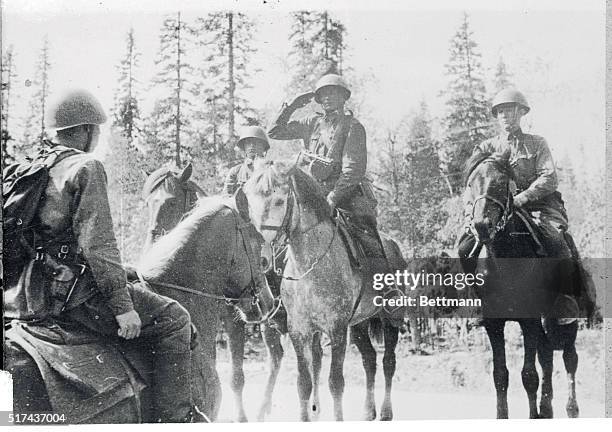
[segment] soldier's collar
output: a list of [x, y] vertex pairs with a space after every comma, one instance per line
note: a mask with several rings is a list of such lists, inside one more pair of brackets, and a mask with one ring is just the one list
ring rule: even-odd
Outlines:
[[506, 135], [506, 139], [509, 141], [516, 139], [520, 141], [522, 139], [523, 133], [521, 128], [520, 127], [513, 132], [512, 132]]

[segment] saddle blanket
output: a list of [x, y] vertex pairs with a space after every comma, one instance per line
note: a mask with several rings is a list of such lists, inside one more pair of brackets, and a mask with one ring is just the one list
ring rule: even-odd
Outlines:
[[[101, 339], [95, 335], [83, 331], [64, 328], [56, 323], [46, 323], [42, 325], [33, 325], [14, 321], [5, 334], [7, 344], [15, 345], [27, 353], [34, 361], [44, 382], [50, 405], [55, 413], [65, 414], [67, 423], [84, 423], [141, 421], [140, 393], [147, 387], [146, 374], [136, 371], [146, 369], [143, 359], [133, 360], [136, 356], [136, 350], [119, 346]], [[123, 414], [117, 418], [113, 414], [109, 415], [120, 403]]]

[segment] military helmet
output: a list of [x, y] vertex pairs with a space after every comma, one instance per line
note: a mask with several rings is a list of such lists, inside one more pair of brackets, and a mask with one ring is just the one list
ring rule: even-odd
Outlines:
[[265, 131], [261, 127], [257, 126], [248, 126], [241, 129], [240, 137], [237, 143], [237, 147], [238, 147], [244, 151], [244, 141], [249, 138], [254, 138], [259, 140], [263, 142], [265, 146], [264, 151], [268, 151], [270, 147], [267, 135]]
[[493, 116], [497, 116], [497, 112], [496, 107], [503, 104], [514, 103], [520, 106], [526, 110], [529, 113], [530, 107], [524, 95], [519, 91], [515, 89], [511, 88], [506, 88], [501, 91], [494, 97], [491, 108]]
[[60, 130], [86, 124], [99, 125], [105, 123], [107, 119], [106, 115], [98, 99], [89, 92], [82, 89], [76, 89], [65, 93], [50, 105], [46, 118], [46, 124], [48, 128]]
[[315, 88], [315, 101], [320, 103], [319, 92], [322, 88], [330, 86], [337, 87], [341, 88], [344, 92], [346, 101], [350, 98], [351, 92], [347, 84], [343, 78], [339, 75], [335, 74], [326, 74], [317, 81]]

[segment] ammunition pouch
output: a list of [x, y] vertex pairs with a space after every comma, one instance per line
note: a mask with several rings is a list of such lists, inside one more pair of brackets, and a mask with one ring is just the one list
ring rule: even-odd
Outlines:
[[57, 318], [69, 307], [70, 298], [81, 288], [82, 284], [87, 284], [89, 279], [84, 277], [88, 267], [73, 256], [69, 257], [67, 245], [60, 245], [60, 252], [54, 256], [39, 246], [27, 260], [18, 279], [5, 287], [5, 318], [10, 319], [15, 319], [31, 321], [43, 320], [50, 317]]

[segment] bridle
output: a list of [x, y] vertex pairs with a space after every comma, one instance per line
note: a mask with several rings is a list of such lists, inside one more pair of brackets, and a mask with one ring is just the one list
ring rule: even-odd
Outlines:
[[[198, 200], [197, 191], [186, 182], [181, 182], [177, 180], [178, 183], [183, 192], [183, 196], [181, 212], [183, 216], [187, 214], [187, 212], [193, 209]], [[165, 228], [155, 228], [155, 227], [148, 230], [154, 240], [164, 235], [168, 232]], [[173, 171], [169, 171], [164, 175], [151, 187], [151, 193], [155, 191], [164, 181], [173, 176]]]
[[[234, 217], [236, 232], [236, 247], [230, 260], [230, 269], [236, 267], [236, 252], [239, 247], [243, 247], [247, 257], [249, 268], [251, 282], [242, 289], [237, 297], [232, 297], [225, 295], [219, 295], [198, 291], [192, 288], [166, 282], [146, 280], [138, 271], [137, 274], [140, 281], [155, 286], [176, 290], [197, 296], [224, 302], [230, 306], [235, 306], [249, 294], [251, 297], [251, 305], [256, 306], [261, 314], [260, 298], [261, 292], [261, 284], [257, 282], [256, 274], [260, 273], [255, 268], [259, 261], [253, 256], [253, 252], [247, 242], [245, 235], [249, 235], [248, 230], [254, 229], [251, 223], [245, 222], [233, 208], [227, 207], [231, 210]], [[274, 301], [275, 305], [271, 313], [264, 319], [257, 321], [250, 321], [249, 323], [256, 324], [265, 322], [273, 317], [277, 313], [280, 308], [281, 304], [279, 299], [275, 298]], [[227, 274], [235, 274], [231, 270]]]
[[[276, 231], [276, 234], [270, 243], [272, 251], [272, 259], [273, 271], [279, 276], [286, 280], [299, 281], [312, 272], [319, 262], [322, 259], [328, 254], [335, 239], [337, 230], [338, 229], [334, 229], [331, 241], [323, 253], [315, 259], [306, 271], [299, 276], [287, 276], [283, 275], [283, 267], [278, 264], [279, 257], [287, 250], [291, 240], [291, 224], [294, 214], [294, 210], [299, 204], [295, 190], [294, 181], [289, 182], [289, 189], [286, 199], [287, 204], [283, 219], [280, 225], [270, 225], [262, 224], [259, 228], [263, 231]], [[321, 221], [304, 230], [298, 232], [304, 234], [316, 228], [322, 221]]]
[[[478, 241], [478, 243], [483, 243], [480, 239], [477, 231], [474, 225], [474, 215], [477, 202], [484, 199], [492, 202], [502, 209], [502, 216], [494, 226], [493, 235], [489, 241], [493, 239], [496, 234], [504, 230], [514, 213], [514, 209], [512, 199], [512, 195], [510, 189], [510, 176], [508, 176], [506, 183], [506, 201], [505, 203], [495, 197], [485, 193], [477, 196], [473, 199], [469, 225], [467, 229], [471, 232]], [[492, 163], [498, 167], [504, 174], [506, 170], [502, 168], [496, 160], [491, 158], [486, 158], [477, 165], [480, 165], [486, 163]], [[470, 174], [466, 183], [469, 184], [471, 177], [474, 175], [475, 169]]]
[[[255, 259], [252, 251], [247, 242], [245, 235], [251, 235], [247, 230], [254, 229], [252, 224], [244, 221], [235, 209], [228, 207], [232, 212], [235, 222], [237, 244], [230, 262], [230, 268], [233, 269], [236, 264], [236, 252], [241, 245], [244, 249], [246, 254], [249, 267], [251, 282], [242, 289], [237, 297], [230, 297], [225, 295], [217, 295], [203, 292], [187, 287], [171, 283], [155, 281], [145, 281], [141, 274], [137, 272], [138, 277], [142, 282], [183, 292], [198, 296], [225, 302], [229, 306], [236, 306], [246, 295], [251, 295], [251, 305], [256, 306], [261, 314], [260, 300], [261, 290], [261, 285], [257, 283], [256, 278], [257, 270], [255, 270], [254, 265], [259, 265], [259, 260]], [[182, 213], [184, 218], [188, 211], [192, 210], [198, 201], [196, 190], [185, 182], [179, 182], [180, 187], [184, 190], [184, 198], [182, 204]], [[279, 299], [275, 298], [274, 301], [275, 305], [272, 312], [263, 320], [252, 322], [256, 324], [264, 322], [276, 315], [281, 305]], [[151, 193], [164, 181], [173, 174], [170, 170], [152, 186]], [[165, 229], [158, 229], [152, 228], [150, 232], [154, 238], [167, 233]], [[235, 273], [230, 269], [229, 275]]]

